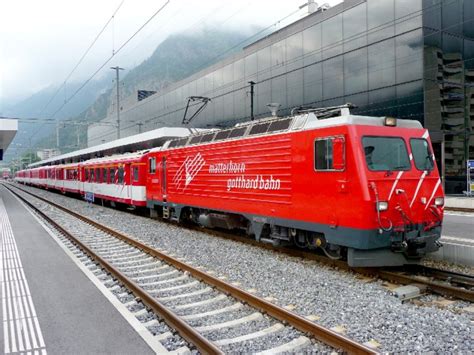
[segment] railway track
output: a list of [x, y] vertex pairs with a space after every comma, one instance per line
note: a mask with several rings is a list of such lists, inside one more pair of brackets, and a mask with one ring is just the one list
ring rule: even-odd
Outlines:
[[[337, 350], [350, 353], [371, 354], [377, 353], [374, 349], [354, 341], [330, 329], [326, 328], [229, 283], [174, 257], [167, 252], [153, 249], [142, 243], [110, 228], [25, 190], [8, 186], [9, 190], [18, 197], [64, 237], [94, 260], [126, 289], [121, 295], [131, 292], [142, 303], [156, 314], [189, 343], [202, 353], [219, 354], [228, 351], [248, 352], [248, 342], [257, 343], [262, 353], [273, 353], [313, 350], [324, 351], [327, 345]], [[27, 194], [50, 206], [47, 214], [15, 190], [20, 190]], [[132, 299], [127, 305], [133, 308], [139, 302]], [[158, 336], [164, 339], [174, 335], [165, 333]], [[311, 339], [315, 339], [325, 345], [314, 344]], [[64, 217], [58, 218], [58, 209]]]
[[[435, 293], [443, 296], [450, 297], [470, 302], [474, 302], [474, 276], [420, 265], [408, 265], [404, 267], [380, 268], [351, 268], [344, 260], [335, 260], [313, 252], [301, 249], [290, 247], [274, 246], [270, 244], [261, 243], [247, 237], [214, 230], [205, 231], [215, 236], [255, 246], [283, 254], [308, 260], [312, 260], [343, 270], [380, 279], [385, 281], [398, 283], [403, 285], [414, 284], [420, 284], [425, 286], [427, 291]], [[202, 229], [192, 226], [186, 226], [186, 228], [202, 231]]]

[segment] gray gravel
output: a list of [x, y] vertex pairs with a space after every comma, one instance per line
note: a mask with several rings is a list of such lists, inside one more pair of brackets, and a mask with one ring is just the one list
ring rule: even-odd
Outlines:
[[360, 342], [365, 342], [373, 339], [381, 344], [380, 350], [386, 352], [409, 352], [470, 353], [474, 349], [473, 324], [469, 316], [433, 306], [421, 306], [408, 302], [404, 303], [390, 295], [389, 291], [382, 286], [382, 282], [363, 283], [352, 274], [330, 268], [312, 261], [308, 261], [277, 254], [266, 250], [211, 236], [204, 233], [182, 229], [181, 227], [167, 224], [116, 210], [96, 206], [88, 207], [84, 202], [41, 190], [33, 189], [38, 193], [112, 227], [117, 230], [141, 240], [154, 247], [171, 251], [176, 255], [208, 270], [213, 270], [219, 275], [227, 276], [228, 280], [240, 282], [242, 288], [255, 288], [259, 295], [275, 297], [278, 305], [295, 305], [294, 311], [302, 316], [313, 315], [320, 317], [317, 322], [328, 327], [343, 326], [348, 336]]

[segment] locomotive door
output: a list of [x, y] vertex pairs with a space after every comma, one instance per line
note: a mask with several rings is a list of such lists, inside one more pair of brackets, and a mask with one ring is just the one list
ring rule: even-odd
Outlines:
[[132, 185], [133, 180], [131, 163], [126, 163], [124, 167], [124, 180], [123, 182], [126, 188], [126, 198], [129, 199], [133, 200], [132, 192], [133, 190], [131, 185]]
[[167, 187], [166, 170], [166, 157], [163, 157], [161, 167], [162, 167], [161, 172], [161, 192], [163, 201], [166, 201], [167, 196], [166, 191]]

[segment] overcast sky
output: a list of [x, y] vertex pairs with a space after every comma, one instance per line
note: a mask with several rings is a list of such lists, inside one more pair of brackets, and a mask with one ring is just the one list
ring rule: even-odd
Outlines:
[[[49, 86], [62, 84], [76, 64], [115, 11], [119, 8], [115, 16], [94, 46], [68, 81], [84, 81], [151, 17], [167, 1], [163, 0], [83, 0], [79, 1], [63, 0], [1, 0], [0, 5], [0, 109]], [[268, 26], [297, 10], [307, 0], [238, 0], [234, 1], [214, 0], [193, 1], [189, 0], [170, 0], [169, 4], [131, 41], [115, 56], [98, 76], [102, 75], [111, 66], [118, 65], [128, 68], [137, 65], [152, 53], [156, 46], [170, 34], [183, 31], [193, 32], [203, 27], [221, 27], [246, 28], [250, 25]], [[275, 30], [302, 17], [307, 13], [307, 9], [302, 9], [282, 23], [274, 27]], [[342, 0], [319, 1], [333, 5]]]

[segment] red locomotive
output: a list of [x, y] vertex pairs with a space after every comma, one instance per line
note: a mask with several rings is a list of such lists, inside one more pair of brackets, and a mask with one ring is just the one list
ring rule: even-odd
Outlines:
[[[77, 164], [77, 190], [82, 194], [93, 191], [99, 198], [149, 208], [152, 216], [158, 215], [177, 221], [189, 220], [209, 228], [242, 229], [260, 241], [277, 244], [292, 244], [306, 248], [319, 248], [332, 258], [347, 258], [350, 266], [386, 266], [416, 263], [426, 254], [438, 250], [443, 216], [444, 196], [428, 133], [418, 121], [400, 120], [389, 117], [351, 116], [347, 108], [338, 117], [326, 118], [317, 111], [301, 113], [290, 117], [265, 119], [238, 125], [232, 128], [201, 133], [166, 142], [164, 146], [144, 152], [92, 160]], [[17, 174], [17, 181], [42, 185], [37, 179], [31, 179], [31, 170]], [[58, 166], [60, 179], [68, 180], [65, 166]], [[49, 180], [45, 186], [61, 189]]]

